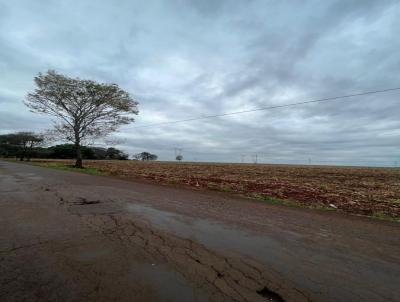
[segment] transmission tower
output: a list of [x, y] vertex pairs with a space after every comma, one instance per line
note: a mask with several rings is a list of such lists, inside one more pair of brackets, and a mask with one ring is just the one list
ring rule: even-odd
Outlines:
[[174, 151], [175, 156], [174, 160], [175, 159], [179, 156], [182, 156], [183, 149], [181, 148], [176, 148], [175, 146]]

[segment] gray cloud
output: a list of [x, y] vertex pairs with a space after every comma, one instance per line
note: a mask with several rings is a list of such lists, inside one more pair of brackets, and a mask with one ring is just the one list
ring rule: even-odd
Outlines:
[[116, 135], [121, 141], [119, 147], [131, 153], [147, 150], [158, 153], [161, 159], [173, 159], [174, 147], [183, 147], [185, 159], [211, 161], [240, 161], [243, 153], [249, 162], [256, 151], [262, 161], [275, 162], [327, 162], [379, 165], [389, 165], [400, 158], [399, 92], [395, 92], [328, 103], [309, 105], [157, 127], [135, 128], [140, 125], [281, 104], [371, 90], [400, 86], [400, 68], [399, 6], [397, 1], [264, 1], [258, 0], [191, 1], [187, 0], [161, 1], [132, 1], [104, 2], [68, 0], [63, 2], [45, 1], [0, 1], [0, 132], [29, 129], [42, 130], [51, 126], [51, 119], [29, 113], [22, 101], [27, 92], [33, 89], [33, 76], [50, 68], [72, 76], [117, 83], [140, 101], [140, 113], [135, 124], [123, 127]]

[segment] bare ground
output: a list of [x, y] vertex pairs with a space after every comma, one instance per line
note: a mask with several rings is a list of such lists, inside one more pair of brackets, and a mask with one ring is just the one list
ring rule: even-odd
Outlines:
[[[348, 213], [400, 220], [400, 169], [394, 168], [337, 167], [331, 166], [314, 166], [234, 164], [190, 163], [158, 162], [118, 161], [86, 161], [86, 165], [108, 174], [129, 179], [144, 179], [163, 184], [188, 186], [197, 189], [205, 189], [223, 191], [242, 195], [267, 201], [314, 208], [337, 209]], [[55, 161], [59, 163], [72, 164], [72, 161]]]
[[0, 293], [0, 301], [398, 301], [400, 297], [399, 285], [400, 257], [400, 231], [399, 224], [343, 215], [336, 213], [284, 207], [251, 201], [216, 192], [200, 192], [115, 179], [0, 162]]

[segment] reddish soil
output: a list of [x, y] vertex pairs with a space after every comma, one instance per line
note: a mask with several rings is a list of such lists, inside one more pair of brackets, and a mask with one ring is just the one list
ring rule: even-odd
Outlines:
[[[325, 208], [336, 209], [355, 214], [400, 219], [400, 169], [388, 168], [345, 167], [323, 166], [300, 166], [290, 165], [238, 164], [194, 163], [121, 161], [85, 161], [86, 166], [95, 168], [111, 175], [125, 178], [150, 180], [158, 183], [190, 186], [197, 189], [209, 189], [229, 192], [274, 202], [278, 202], [315, 208]], [[64, 163], [72, 163], [69, 161], [60, 161]]]

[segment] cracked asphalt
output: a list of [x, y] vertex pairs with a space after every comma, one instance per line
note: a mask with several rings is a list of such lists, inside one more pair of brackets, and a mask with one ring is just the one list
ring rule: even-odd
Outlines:
[[400, 301], [400, 224], [335, 213], [292, 208], [243, 199], [224, 193], [188, 190], [145, 183], [124, 181], [114, 178], [87, 175], [7, 162], [0, 162], [0, 301]]

